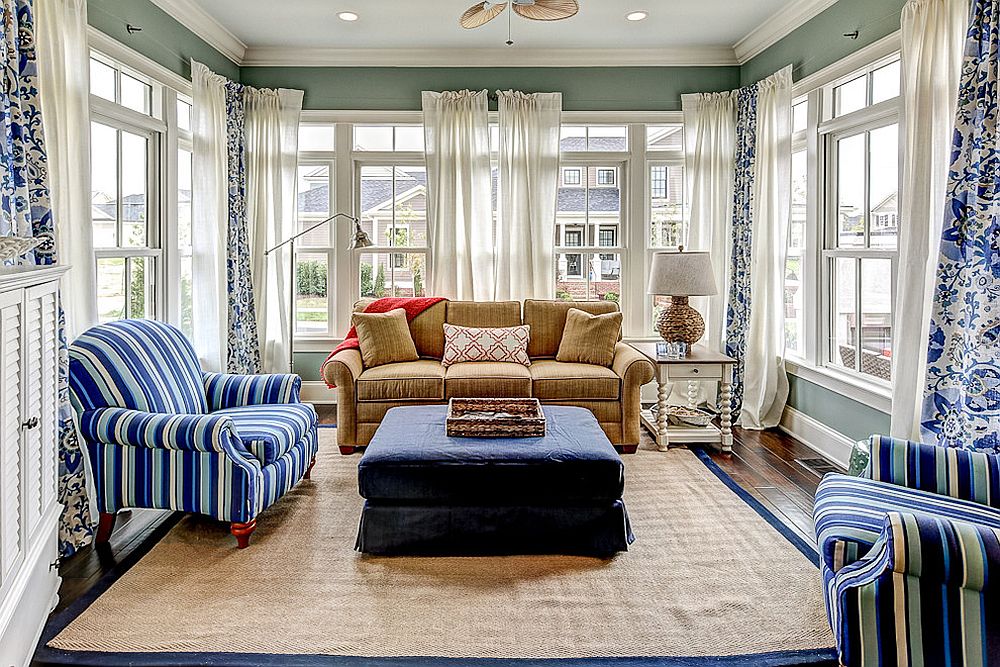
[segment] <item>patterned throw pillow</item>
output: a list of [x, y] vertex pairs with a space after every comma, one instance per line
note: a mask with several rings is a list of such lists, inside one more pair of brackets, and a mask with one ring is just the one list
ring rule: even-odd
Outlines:
[[510, 362], [528, 366], [532, 365], [527, 353], [530, 327], [526, 325], [512, 327], [478, 328], [457, 326], [445, 323], [444, 328], [445, 344], [442, 365], [446, 367], [456, 363], [470, 361], [485, 361]]

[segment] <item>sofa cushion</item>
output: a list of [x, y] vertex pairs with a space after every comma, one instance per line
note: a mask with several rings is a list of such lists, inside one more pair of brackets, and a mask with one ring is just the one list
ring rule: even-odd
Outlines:
[[308, 433], [314, 428], [317, 422], [317, 416], [312, 405], [304, 403], [252, 405], [214, 411], [212, 415], [226, 415], [231, 417], [242, 442], [248, 451], [263, 465], [269, 465], [286, 453]]
[[530, 366], [531, 362], [527, 354], [527, 347], [529, 339], [529, 328], [523, 325], [512, 327], [489, 327], [485, 328], [456, 326], [446, 323], [443, 325], [445, 337], [445, 348], [441, 363], [447, 367], [460, 362], [484, 361], [507, 362]]
[[563, 335], [567, 312], [571, 308], [576, 308], [590, 314], [597, 315], [619, 311], [618, 303], [607, 301], [570, 302], [562, 301], [536, 300], [529, 299], [524, 301], [524, 324], [530, 325], [531, 337], [528, 349], [529, 356], [533, 359], [537, 357], [555, 358]]
[[520, 363], [480, 361], [478, 362], [462, 362], [451, 365], [447, 369], [445, 379], [446, 397], [531, 397], [532, 382], [529, 369]]
[[356, 330], [363, 360], [366, 367], [375, 367], [393, 363], [413, 361], [419, 359], [407, 322], [406, 312], [401, 308], [382, 313], [353, 313], [352, 324]]
[[444, 400], [444, 369], [437, 360], [419, 360], [410, 362], [394, 363], [367, 369], [358, 377], [356, 384], [358, 401]]
[[616, 344], [622, 328], [622, 315], [619, 311], [600, 315], [592, 315], [575, 307], [568, 310], [563, 335], [556, 356], [557, 361], [589, 364], [610, 367], [614, 359]]
[[[409, 328], [413, 342], [420, 357], [440, 359], [442, 355], [444, 346], [443, 326], [445, 319], [447, 305], [445, 301], [441, 301], [428, 308], [409, 322]], [[353, 312], [363, 312], [368, 305], [377, 299], [371, 298], [365, 298], [355, 302]]]
[[589, 399], [608, 400], [618, 400], [621, 380], [610, 368], [588, 364], [560, 362], [553, 360], [536, 360], [529, 369], [532, 379], [532, 396], [541, 400], [585, 400]]
[[521, 325], [521, 304], [516, 301], [488, 302], [458, 301], [450, 301], [447, 305], [446, 321], [450, 324], [468, 327], [511, 327]]
[[827, 567], [835, 573], [843, 567], [864, 557], [879, 538], [885, 517], [889, 512], [920, 513], [943, 518], [956, 519], [1000, 529], [1000, 510], [977, 503], [868, 479], [829, 473], [820, 483], [815, 498], [814, 517], [817, 539], [822, 559]]

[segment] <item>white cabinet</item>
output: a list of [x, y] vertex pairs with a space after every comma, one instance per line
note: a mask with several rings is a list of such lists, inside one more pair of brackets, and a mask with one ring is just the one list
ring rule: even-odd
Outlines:
[[59, 279], [65, 269], [56, 267], [0, 271], [0, 405], [3, 411], [0, 421], [0, 665], [22, 665], [28, 662], [50, 609], [54, 606], [60, 580], [54, 564], [57, 560], [57, 523], [61, 507], [57, 502], [57, 404]]

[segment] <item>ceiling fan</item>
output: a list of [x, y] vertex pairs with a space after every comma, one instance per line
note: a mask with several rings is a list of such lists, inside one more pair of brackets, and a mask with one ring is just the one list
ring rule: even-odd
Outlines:
[[[577, 0], [510, 0], [510, 2], [498, 2], [488, 0], [478, 3], [471, 7], [460, 17], [459, 22], [462, 27], [468, 29], [478, 28], [492, 20], [504, 12], [508, 4], [512, 4], [514, 12], [526, 19], [542, 21], [554, 21], [569, 18], [578, 13], [579, 7]], [[514, 45], [508, 33], [507, 46]], [[508, 14], [508, 27], [510, 23], [510, 14]]]

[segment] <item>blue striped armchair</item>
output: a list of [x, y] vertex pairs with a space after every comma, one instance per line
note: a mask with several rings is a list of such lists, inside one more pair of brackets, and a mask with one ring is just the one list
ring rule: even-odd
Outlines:
[[126, 508], [167, 509], [204, 514], [228, 523], [240, 549], [247, 547], [259, 514], [310, 473], [317, 451], [317, 417], [312, 405], [299, 402], [301, 379], [295, 375], [234, 375], [203, 372], [193, 348], [181, 332], [168, 324], [150, 320], [124, 320], [92, 327], [69, 346], [71, 396], [92, 467], [100, 518], [96, 543], [108, 541], [118, 510]]
[[1000, 665], [1000, 456], [961, 449], [945, 448], [881, 436], [871, 436], [868, 467], [861, 478], [829, 473], [817, 489], [814, 515], [828, 614], [842, 664], [849, 667], [875, 665]]

